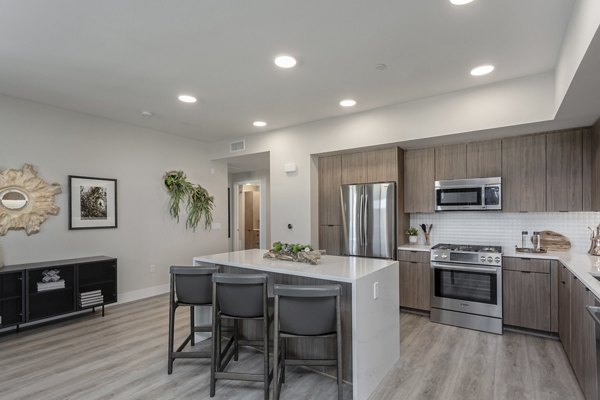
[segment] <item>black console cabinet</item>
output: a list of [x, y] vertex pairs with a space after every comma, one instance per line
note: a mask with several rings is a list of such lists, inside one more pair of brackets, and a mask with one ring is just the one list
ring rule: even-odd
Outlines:
[[[101, 307], [104, 316], [104, 305], [117, 302], [117, 259], [103, 256], [92, 257], [6, 266], [0, 269], [0, 328], [15, 327], [18, 331], [19, 325], [65, 315], [87, 309], [95, 311], [95, 307]], [[65, 281], [64, 287], [45, 291], [38, 291], [37, 283], [42, 281], [42, 271], [51, 269], [58, 270], [61, 279]], [[80, 293], [100, 291], [104, 302], [82, 307], [79, 301]]]

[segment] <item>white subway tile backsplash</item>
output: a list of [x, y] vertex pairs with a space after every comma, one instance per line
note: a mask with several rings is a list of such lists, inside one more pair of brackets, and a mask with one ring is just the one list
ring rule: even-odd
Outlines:
[[506, 248], [514, 248], [516, 244], [521, 247], [521, 231], [527, 230], [530, 236], [534, 231], [551, 230], [557, 232], [567, 237], [572, 242], [572, 251], [579, 253], [586, 253], [590, 244], [588, 226], [595, 228], [600, 222], [600, 212], [567, 212], [545, 213], [516, 213], [494, 212], [442, 212], [444, 213], [421, 214], [410, 214], [410, 225], [417, 228], [420, 232], [419, 243], [424, 244], [424, 236], [419, 224], [433, 224], [431, 236], [431, 244], [447, 243], [491, 245], [500, 245]]

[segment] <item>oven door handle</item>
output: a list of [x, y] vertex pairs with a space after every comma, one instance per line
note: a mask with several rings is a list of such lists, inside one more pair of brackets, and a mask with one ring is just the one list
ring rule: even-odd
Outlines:
[[439, 268], [437, 269], [452, 270], [471, 272], [498, 273], [499, 268], [495, 267], [488, 267], [490, 268], [482, 267], [463, 267], [451, 264], [430, 263], [432, 269]]

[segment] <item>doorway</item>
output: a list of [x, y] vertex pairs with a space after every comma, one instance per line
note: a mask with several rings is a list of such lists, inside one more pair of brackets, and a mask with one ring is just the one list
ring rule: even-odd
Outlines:
[[260, 248], [260, 183], [247, 183], [238, 185], [239, 222], [238, 233], [239, 236], [240, 250], [244, 250]]

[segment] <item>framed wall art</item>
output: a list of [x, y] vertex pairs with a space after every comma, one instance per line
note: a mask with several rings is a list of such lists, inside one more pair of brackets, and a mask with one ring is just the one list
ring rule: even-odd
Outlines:
[[82, 229], [92, 229], [113, 228], [117, 228], [117, 179], [111, 179], [77, 176], [69, 175], [69, 230]]

